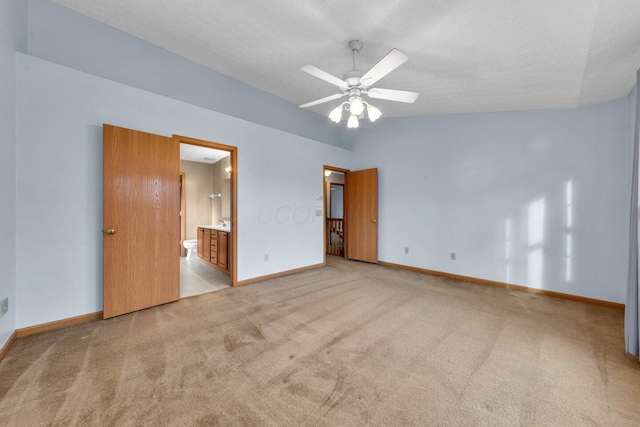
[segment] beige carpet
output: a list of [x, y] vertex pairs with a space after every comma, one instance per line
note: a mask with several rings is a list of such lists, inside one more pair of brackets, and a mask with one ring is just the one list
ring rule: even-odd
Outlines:
[[330, 258], [328, 267], [262, 283], [206, 294], [145, 311], [18, 340], [0, 365], [0, 424], [20, 426], [43, 425], [292, 425], [486, 425], [490, 426], [545, 425], [640, 425], [640, 364], [624, 352], [622, 311]]

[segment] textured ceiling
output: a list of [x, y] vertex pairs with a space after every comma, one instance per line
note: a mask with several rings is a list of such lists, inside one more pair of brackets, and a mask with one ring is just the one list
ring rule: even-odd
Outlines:
[[[365, 42], [359, 56], [359, 69], [365, 72], [394, 47], [410, 57], [407, 62], [377, 83], [377, 87], [418, 91], [421, 95], [413, 105], [376, 100], [374, 104], [388, 117], [540, 109], [569, 109], [606, 101], [628, 95], [635, 81], [635, 72], [640, 66], [640, 0], [406, 0], [400, 1], [378, 0], [215, 0], [101, 0], [54, 0], [61, 4], [186, 58], [297, 104], [301, 104], [336, 93], [332, 85], [299, 71], [300, 66], [310, 64], [339, 77], [352, 68], [352, 54], [348, 47], [349, 40], [358, 39]], [[326, 115], [339, 100], [312, 108]]]
[[180, 146], [180, 159], [183, 160], [196, 162], [213, 164], [230, 155], [230, 152], [226, 151], [203, 147], [189, 144], [181, 143]]

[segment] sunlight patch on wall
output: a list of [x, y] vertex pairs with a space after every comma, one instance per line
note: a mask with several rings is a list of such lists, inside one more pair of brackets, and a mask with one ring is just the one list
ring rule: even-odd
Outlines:
[[565, 189], [564, 187], [565, 211], [565, 226], [570, 229], [573, 225], [573, 184], [571, 180], [564, 182]]
[[512, 280], [512, 258], [513, 228], [513, 218], [509, 218], [505, 220], [505, 231], [504, 229], [505, 236], [505, 253], [504, 253], [506, 264], [505, 281], [509, 284]]
[[542, 249], [537, 249], [529, 253], [528, 258], [528, 286], [535, 287], [540, 287], [542, 284], [542, 276], [543, 264]]
[[536, 200], [529, 205], [527, 210], [528, 216], [527, 239], [529, 251], [527, 259], [527, 268], [528, 286], [539, 287], [542, 285], [543, 271], [543, 251], [544, 231], [545, 209], [545, 202], [544, 197]]
[[543, 198], [541, 198], [530, 204], [528, 208], [528, 246], [530, 247], [542, 243], [544, 236], [544, 218], [545, 202]]
[[573, 280], [572, 263], [572, 238], [571, 234], [567, 233], [565, 236], [565, 281], [570, 282]]
[[573, 245], [572, 228], [574, 219], [573, 218], [573, 184], [571, 180], [567, 180], [564, 184], [565, 231], [564, 236], [565, 258], [565, 263], [564, 267], [565, 275], [565, 281], [570, 283], [573, 279], [573, 264], [572, 260], [573, 254]]

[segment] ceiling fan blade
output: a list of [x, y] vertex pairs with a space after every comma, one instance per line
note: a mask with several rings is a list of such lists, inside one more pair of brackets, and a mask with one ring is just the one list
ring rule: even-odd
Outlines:
[[301, 108], [305, 108], [313, 106], [327, 102], [338, 99], [342, 97], [348, 95], [345, 93], [343, 94], [337, 94], [331, 95], [321, 99], [304, 104], [299, 106]]
[[418, 92], [378, 88], [372, 88], [367, 90], [367, 95], [372, 98], [395, 101], [407, 103], [412, 103], [418, 98], [419, 94]]
[[370, 86], [407, 61], [408, 57], [403, 53], [397, 49], [393, 49], [384, 57], [366, 73], [361, 77], [360, 81], [363, 86]]
[[345, 90], [348, 89], [348, 84], [344, 81], [324, 71], [323, 71], [312, 65], [305, 65], [299, 69], [313, 76], [323, 80]]

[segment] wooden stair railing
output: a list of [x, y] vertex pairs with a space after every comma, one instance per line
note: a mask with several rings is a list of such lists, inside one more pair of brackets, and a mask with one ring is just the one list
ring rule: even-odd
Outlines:
[[327, 218], [327, 254], [335, 255], [340, 256], [344, 256], [344, 237], [343, 218]]

